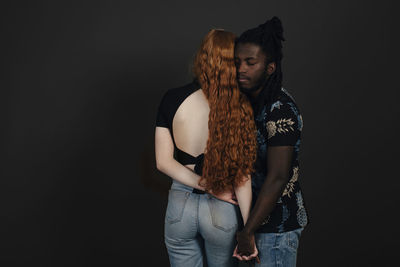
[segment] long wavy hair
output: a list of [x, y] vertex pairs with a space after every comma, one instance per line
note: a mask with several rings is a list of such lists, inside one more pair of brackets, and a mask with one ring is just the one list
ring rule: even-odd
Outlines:
[[230, 32], [213, 29], [206, 35], [194, 59], [193, 71], [204, 93], [208, 100], [210, 109], [208, 125], [209, 129], [209, 134], [204, 157], [204, 162], [200, 184], [214, 193], [220, 193], [234, 186], [239, 186], [248, 179], [249, 175], [253, 172], [253, 166], [256, 159], [256, 127], [254, 121], [252, 107], [246, 96], [240, 92], [236, 78], [236, 70], [234, 62], [234, 48], [236, 36]]

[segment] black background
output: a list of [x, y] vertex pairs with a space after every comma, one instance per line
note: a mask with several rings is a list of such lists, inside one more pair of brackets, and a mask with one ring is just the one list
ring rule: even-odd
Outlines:
[[295, 97], [303, 113], [304, 125], [301, 155], [301, 181], [311, 222], [303, 233], [298, 254], [298, 266], [396, 266], [399, 230], [397, 218], [399, 198], [398, 187], [399, 119], [398, 95], [399, 19], [393, 1], [305, 1], [81, 1], [30, 1], [5, 4], [1, 7], [2, 46], [1, 105], [0, 266], [169, 266], [163, 239], [163, 224], [170, 179], [155, 170], [153, 141], [156, 110], [162, 95], [168, 88], [182, 85], [191, 80], [190, 64], [203, 36], [212, 28], [223, 28], [238, 34], [261, 23], [275, 15], [282, 19], [286, 38], [283, 63], [284, 85]]

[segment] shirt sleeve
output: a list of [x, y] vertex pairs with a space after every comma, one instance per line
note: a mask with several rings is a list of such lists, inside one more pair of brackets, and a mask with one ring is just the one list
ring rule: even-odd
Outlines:
[[156, 120], [156, 127], [162, 127], [169, 128], [168, 113], [168, 100], [167, 94], [165, 94], [162, 99], [158, 108]]
[[266, 128], [267, 140], [268, 146], [294, 146], [300, 138], [301, 134], [302, 126], [302, 118], [296, 106], [292, 102], [282, 103], [278, 101], [271, 106], [271, 111], [269, 115], [265, 126]]

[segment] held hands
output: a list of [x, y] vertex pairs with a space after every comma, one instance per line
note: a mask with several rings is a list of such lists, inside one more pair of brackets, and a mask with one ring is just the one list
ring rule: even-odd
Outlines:
[[235, 257], [242, 261], [246, 261], [250, 263], [250, 264], [254, 263], [254, 259], [257, 263], [261, 263], [260, 262], [258, 255], [258, 251], [255, 242], [254, 234], [249, 234], [242, 232], [238, 231], [240, 232], [237, 232], [236, 237], [238, 243], [233, 253], [233, 257]]

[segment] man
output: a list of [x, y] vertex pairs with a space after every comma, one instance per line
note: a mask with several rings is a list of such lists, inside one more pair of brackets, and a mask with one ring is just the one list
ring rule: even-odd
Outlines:
[[253, 106], [256, 125], [258, 150], [255, 171], [252, 176], [253, 208], [246, 225], [242, 231], [237, 233], [238, 246], [233, 255], [241, 260], [250, 260], [255, 249], [253, 244], [256, 244], [259, 254], [260, 266], [295, 266], [299, 237], [308, 220], [298, 180], [299, 174], [299, 168], [298, 157], [302, 127], [302, 119], [294, 100], [282, 86], [282, 75], [281, 68], [283, 32], [281, 22], [276, 16], [254, 29], [247, 30], [237, 40], [235, 51], [235, 58], [237, 69], [237, 77], [241, 89], [249, 98]]

